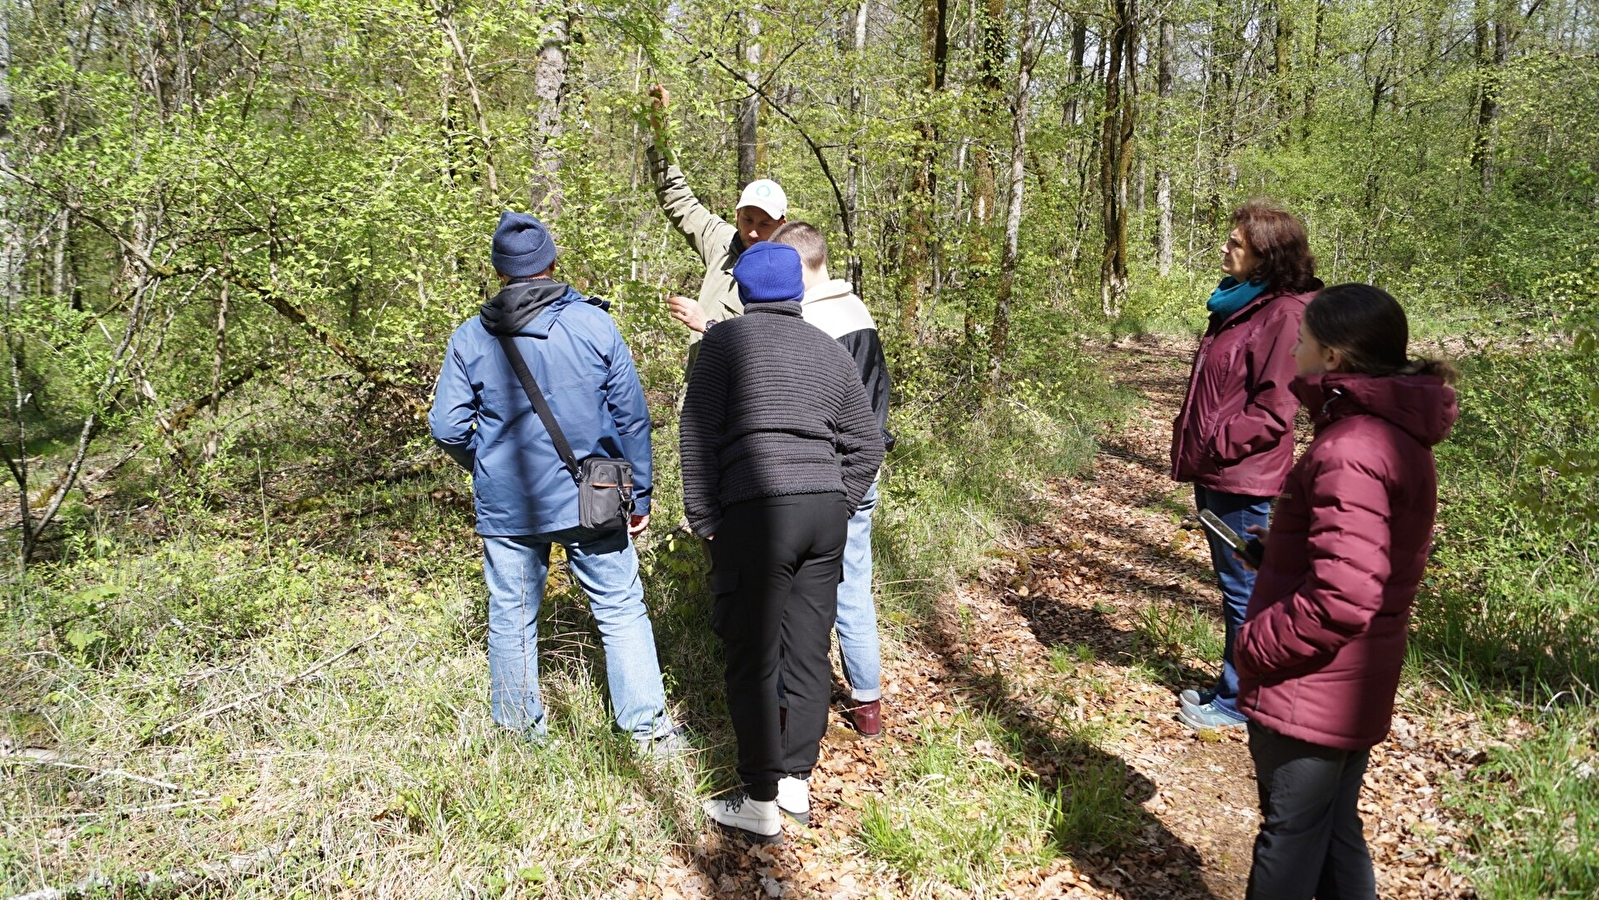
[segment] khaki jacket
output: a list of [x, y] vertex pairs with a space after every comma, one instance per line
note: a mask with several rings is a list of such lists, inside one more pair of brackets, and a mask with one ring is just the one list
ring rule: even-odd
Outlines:
[[[708, 319], [723, 321], [742, 315], [743, 306], [731, 271], [744, 247], [736, 228], [704, 206], [694, 194], [680, 168], [667, 162], [653, 145], [647, 148], [648, 161], [660, 205], [672, 224], [686, 239], [705, 264], [706, 270], [697, 300]], [[692, 367], [702, 335], [691, 331], [689, 367]]]

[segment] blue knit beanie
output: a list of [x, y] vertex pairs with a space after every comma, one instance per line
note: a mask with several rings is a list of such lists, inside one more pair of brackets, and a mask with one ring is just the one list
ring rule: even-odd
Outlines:
[[733, 269], [732, 274], [738, 284], [741, 301], [746, 305], [759, 302], [801, 301], [805, 293], [801, 259], [796, 249], [786, 245], [763, 241], [753, 245], [743, 251]]
[[506, 211], [502, 213], [492, 241], [491, 261], [496, 272], [509, 277], [524, 277], [537, 275], [545, 271], [555, 262], [557, 254], [556, 248], [545, 226], [531, 214]]

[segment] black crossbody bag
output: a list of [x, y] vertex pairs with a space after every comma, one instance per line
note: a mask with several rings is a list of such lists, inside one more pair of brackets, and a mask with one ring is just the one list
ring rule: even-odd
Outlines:
[[593, 456], [579, 462], [554, 417], [553, 413], [511, 337], [501, 335], [498, 339], [522, 386], [547, 430], [559, 455], [576, 482], [578, 489], [581, 526], [593, 529], [611, 529], [628, 526], [634, 508], [632, 466], [627, 460]]

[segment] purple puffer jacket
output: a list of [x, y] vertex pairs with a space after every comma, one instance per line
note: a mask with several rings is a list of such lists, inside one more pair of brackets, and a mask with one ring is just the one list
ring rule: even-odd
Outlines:
[[1259, 497], [1271, 497], [1279, 491], [1293, 463], [1293, 420], [1299, 404], [1289, 388], [1296, 370], [1293, 358], [1302, 312], [1315, 292], [1292, 294], [1268, 291], [1220, 323], [1212, 323], [1202, 338], [1192, 366], [1187, 395], [1172, 430], [1172, 479], [1181, 482], [1191, 482], [1215, 491]]
[[1354, 751], [1372, 747], [1387, 735], [1406, 645], [1408, 622], [1430, 549], [1436, 509], [1437, 480], [1432, 447], [1446, 437], [1458, 415], [1455, 391], [1434, 376], [1375, 376], [1331, 373], [1294, 380], [1292, 389], [1313, 413], [1316, 436], [1292, 471], [1277, 502], [1263, 561], [1234, 650], [1240, 681], [1239, 709], [1250, 719], [1284, 735], [1326, 747]]

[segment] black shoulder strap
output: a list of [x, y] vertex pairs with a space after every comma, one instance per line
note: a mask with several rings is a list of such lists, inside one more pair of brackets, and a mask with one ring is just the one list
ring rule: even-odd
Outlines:
[[563, 433], [559, 427], [549, 406], [512, 337], [500, 334], [497, 338], [522, 386], [547, 430], [557, 451], [576, 481], [580, 476], [578, 461]]

